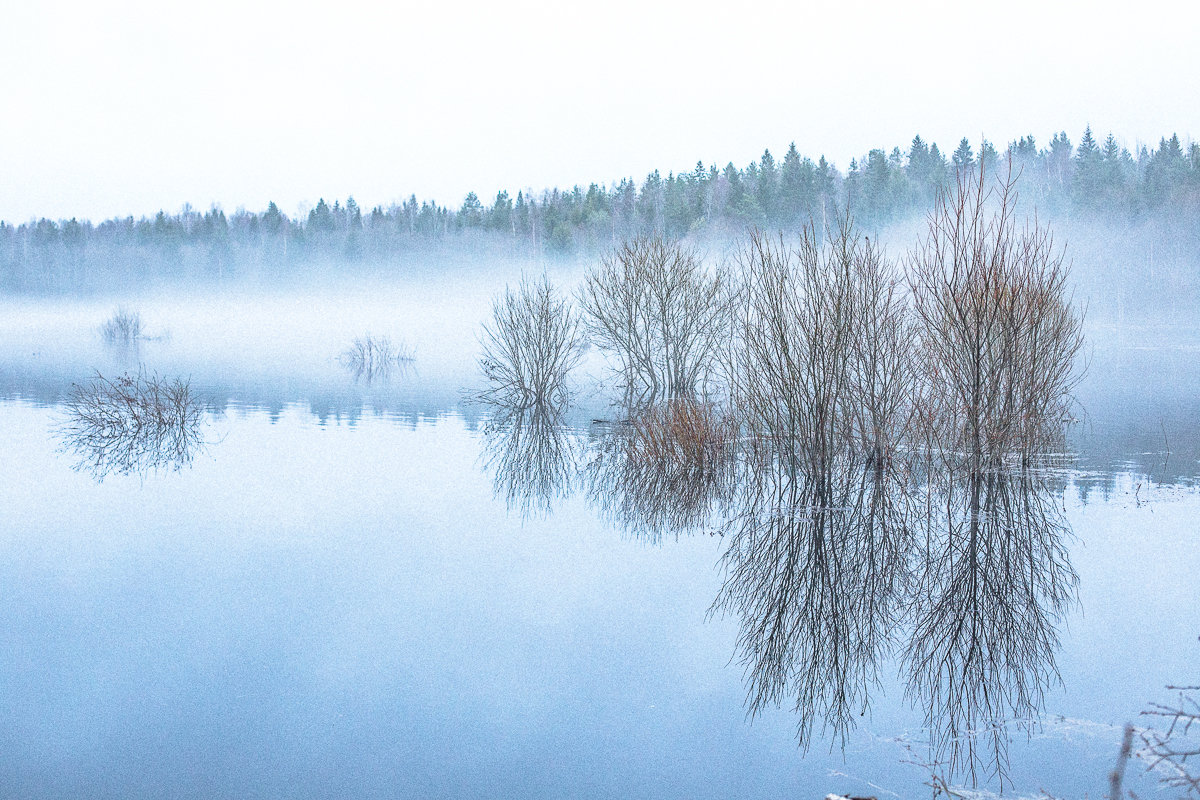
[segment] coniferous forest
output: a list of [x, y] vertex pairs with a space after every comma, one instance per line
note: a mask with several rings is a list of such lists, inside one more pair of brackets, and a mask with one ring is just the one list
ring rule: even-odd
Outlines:
[[96, 289], [117, 281], [124, 285], [209, 278], [223, 280], [254, 272], [281, 277], [306, 264], [365, 262], [404, 273], [404, 254], [433, 249], [545, 257], [595, 254], [642, 232], [703, 239], [742, 235], [749, 227], [795, 233], [813, 221], [821, 228], [831, 216], [848, 210], [859, 225], [872, 230], [926, 213], [939, 189], [951, 186], [958, 171], [978, 165], [995, 174], [1012, 168], [1023, 204], [1044, 216], [1121, 229], [1152, 223], [1186, 251], [1180, 260], [1192, 263], [1200, 249], [1200, 143], [1183, 144], [1176, 134], [1130, 153], [1111, 133], [1101, 141], [1088, 127], [1077, 142], [1059, 132], [1044, 146], [1028, 135], [999, 149], [987, 140], [974, 144], [964, 137], [950, 154], [917, 135], [906, 149], [874, 149], [841, 170], [825, 158], [802, 156], [793, 143], [779, 160], [769, 151], [745, 167], [696, 164], [691, 172], [652, 172], [639, 182], [630, 178], [566, 189], [502, 191], [488, 201], [470, 192], [457, 209], [411, 196], [401, 203], [364, 209], [352, 198], [320, 201], [307, 212], [288, 216], [273, 202], [263, 211], [198, 210], [186, 205], [178, 212], [100, 221], [36, 219], [21, 223], [0, 222], [0, 290], [38, 293]]

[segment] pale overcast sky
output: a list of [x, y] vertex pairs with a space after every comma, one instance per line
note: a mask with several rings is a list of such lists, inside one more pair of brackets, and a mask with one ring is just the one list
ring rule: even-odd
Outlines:
[[1111, 130], [1131, 149], [1165, 135], [1200, 136], [1200, 5], [1027, 2], [724, 2], [453, 2], [439, 3], [157, 2], [17, 2], [0, 13], [0, 219], [105, 217], [178, 210], [182, 206], [262, 209], [273, 198], [287, 214], [318, 199], [354, 196], [364, 208], [415, 195], [456, 206], [473, 189], [488, 203], [499, 189], [541, 188], [693, 168], [695, 161], [746, 164], [768, 147], [780, 158], [791, 140], [806, 155], [826, 154], [842, 168], [872, 147], [906, 146], [916, 132], [951, 151], [961, 136], [986, 136], [998, 145], [1030, 132], [1044, 145], [1054, 131], [1064, 128], [1075, 142], [1088, 122], [1102, 136]]

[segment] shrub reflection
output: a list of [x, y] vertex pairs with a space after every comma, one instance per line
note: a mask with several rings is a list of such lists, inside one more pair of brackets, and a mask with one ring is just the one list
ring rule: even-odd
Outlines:
[[66, 419], [60, 428], [63, 447], [77, 456], [76, 468], [91, 473], [98, 481], [111, 474], [140, 474], [160, 470], [178, 470], [190, 463], [202, 444], [203, 408], [187, 381], [138, 372], [109, 379], [98, 373], [90, 380], [73, 386], [65, 404]]

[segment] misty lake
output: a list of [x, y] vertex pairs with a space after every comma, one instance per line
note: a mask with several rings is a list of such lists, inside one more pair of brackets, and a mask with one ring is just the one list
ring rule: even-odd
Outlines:
[[[120, 298], [140, 312], [148, 337], [133, 348], [108, 347], [97, 332], [119, 299], [6, 299], [0, 302], [0, 441], [3, 451], [0, 623], [0, 783], [12, 797], [504, 797], [819, 798], [830, 792], [885, 798], [926, 794], [928, 740], [962, 709], [910, 690], [900, 653], [888, 653], [866, 695], [856, 695], [844, 741], [829, 720], [839, 666], [798, 706], [793, 690], [748, 719], [748, 668], [739, 643], [744, 619], [717, 601], [728, 589], [730, 537], [716, 506], [646, 518], [636, 489], [597, 477], [599, 451], [610, 428], [607, 397], [584, 384], [579, 403], [528, 449], [486, 408], [463, 399], [479, 382], [477, 332], [502, 279], [446, 287], [434, 280], [354, 291]], [[1088, 374], [1077, 393], [1084, 414], [1069, 432], [1070, 458], [1024, 491], [1055, 524], [1044, 551], [1077, 580], [1027, 658], [1047, 684], [1025, 719], [960, 718], [958, 736], [978, 748], [980, 789], [1014, 795], [1103, 796], [1125, 724], [1195, 675], [1200, 455], [1200, 331], [1096, 325], [1088, 327]], [[185, 380], [202, 403], [202, 442], [186, 460], [104, 471], [64, 434], [71, 385], [138, 369]], [[338, 361], [343, 349], [367, 331], [410, 345], [415, 359], [369, 381]], [[833, 636], [866, 634], [832, 626], [812, 630], [814, 652], [840, 652]], [[1153, 792], [1156, 777], [1134, 763], [1129, 787]], [[862, 588], [848, 581], [834, 592], [851, 598]], [[797, 731], [807, 718], [811, 740], [801, 748]]]

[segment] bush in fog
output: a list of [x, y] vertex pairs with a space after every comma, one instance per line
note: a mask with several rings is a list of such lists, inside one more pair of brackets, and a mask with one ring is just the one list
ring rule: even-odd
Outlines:
[[876, 458], [887, 455], [903, 435], [911, 407], [912, 371], [907, 310], [892, 269], [875, 246], [858, 234], [846, 218], [821, 235], [812, 227], [805, 230], [794, 246], [754, 231], [738, 256], [737, 286], [732, 294], [733, 327], [726, 358], [726, 372], [733, 406], [752, 434], [801, 458], [810, 458], [818, 471], [836, 454], [850, 451]]
[[109, 379], [98, 373], [89, 381], [73, 386], [65, 404], [67, 419], [60, 431], [65, 444], [80, 457], [79, 467], [90, 470], [101, 478], [110, 473], [126, 474], [167, 467], [178, 469], [190, 462], [196, 448], [202, 444], [201, 431], [203, 408], [187, 381], [176, 379], [170, 380], [140, 372]]
[[1016, 199], [1011, 175], [990, 191], [984, 169], [960, 176], [956, 189], [940, 194], [923, 239], [909, 257], [907, 269], [927, 391], [926, 440], [939, 452], [965, 454], [977, 461], [983, 456], [1027, 455], [1059, 446], [1064, 422], [1070, 417], [1073, 389], [1080, 377], [1076, 362], [1083, 343], [1081, 315], [1073, 308], [1067, 282], [1069, 270], [1047, 229], [1032, 223], [1019, 227], [1012, 216]]
[[566, 379], [583, 354], [579, 318], [568, 300], [544, 276], [537, 280], [523, 279], [516, 291], [509, 288], [493, 302], [492, 322], [484, 326], [481, 341], [483, 352], [478, 363], [489, 385], [477, 398], [514, 409], [565, 404], [568, 395]]
[[724, 301], [725, 277], [721, 271], [706, 269], [695, 251], [660, 236], [640, 236], [625, 243], [603, 258], [601, 266], [587, 275], [579, 295], [590, 340], [617, 361], [622, 389], [628, 402], [651, 402], [663, 399], [695, 396], [711, 375], [726, 328]]
[[143, 338], [141, 318], [139, 314], [119, 307], [111, 317], [101, 325], [100, 332], [105, 341], [114, 344], [129, 344]]
[[342, 364], [353, 372], [356, 377], [365, 377], [368, 381], [374, 378], [388, 375], [396, 366], [413, 361], [414, 355], [413, 350], [402, 343], [394, 344], [386, 337], [376, 337], [369, 334], [355, 338], [350, 348], [343, 352], [339, 359]]

